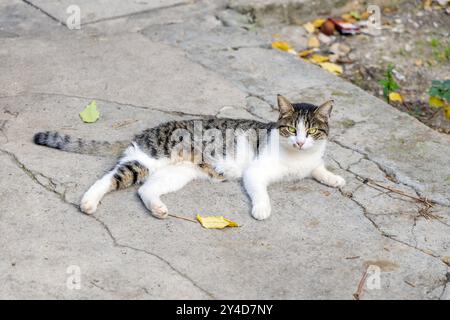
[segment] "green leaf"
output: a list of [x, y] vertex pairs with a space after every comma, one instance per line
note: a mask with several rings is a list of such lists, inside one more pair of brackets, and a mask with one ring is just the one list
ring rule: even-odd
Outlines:
[[450, 89], [450, 79], [446, 80], [443, 82], [445, 88]]
[[440, 95], [440, 91], [439, 89], [435, 87], [431, 87], [429, 90], [429, 96], [438, 96]]
[[87, 105], [83, 111], [79, 113], [81, 119], [86, 123], [92, 123], [96, 122], [99, 118], [100, 114], [97, 109], [96, 101], [94, 100], [88, 105]]
[[450, 91], [448, 91], [444, 94], [443, 98], [449, 103], [450, 103]]
[[360, 16], [359, 12], [355, 11], [351, 11], [353, 12], [350, 12], [350, 15], [357, 20], [361, 20], [361, 14]]

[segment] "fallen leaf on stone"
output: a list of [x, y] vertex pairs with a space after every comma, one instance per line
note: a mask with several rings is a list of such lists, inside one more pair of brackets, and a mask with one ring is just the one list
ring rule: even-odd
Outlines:
[[287, 52], [293, 50], [288, 42], [282, 41], [274, 41], [276, 42], [272, 42], [272, 48]]
[[361, 20], [361, 14], [357, 11], [354, 11], [350, 12], [350, 14], [353, 18], [357, 20]]
[[79, 113], [79, 115], [83, 122], [88, 123], [92, 123], [96, 122], [99, 118], [100, 114], [97, 109], [96, 101], [94, 100], [88, 105], [87, 105], [83, 111]]
[[343, 68], [340, 66], [336, 64], [329, 62], [324, 62], [319, 64], [321, 68], [322, 68], [328, 71], [337, 75], [339, 75], [343, 73]]
[[312, 23], [315, 28], [319, 29], [323, 24], [326, 20], [324, 19], [317, 19], [312, 22]]
[[335, 27], [336, 27], [334, 23], [331, 19], [329, 19], [325, 21], [320, 28], [320, 31], [326, 35], [329, 36], [333, 35], [335, 31]]
[[300, 58], [304, 58], [308, 56], [314, 52], [314, 50], [312, 49], [308, 49], [310, 50], [304, 50], [299, 52], [298, 55]]
[[397, 92], [393, 92], [389, 93], [389, 101], [396, 102], [403, 102], [403, 98], [401, 94]]
[[361, 31], [359, 26], [353, 23], [349, 23], [348, 21], [336, 20], [334, 19], [332, 20], [335, 25], [337, 30], [343, 35], [352, 35], [359, 34]]
[[429, 99], [429, 104], [431, 107], [438, 108], [444, 107], [445, 105], [444, 101], [440, 98], [439, 97], [431, 96]]
[[320, 42], [317, 37], [313, 36], [308, 39], [308, 47], [311, 48], [316, 48], [320, 47]]
[[324, 62], [328, 62], [330, 60], [329, 57], [317, 54], [314, 54], [309, 60], [314, 63], [319, 64]]
[[446, 105], [448, 106], [445, 106], [444, 110], [444, 114], [447, 119], [450, 119], [450, 105]]
[[366, 11], [362, 13], [361, 16], [361, 20], [367, 20], [373, 13]]
[[346, 22], [351, 23], [355, 23], [357, 20], [350, 14], [345, 14], [340, 17]]
[[198, 214], [197, 215], [197, 219], [201, 224], [204, 228], [211, 229], [222, 229], [226, 227], [238, 227], [237, 223], [227, 219], [222, 216], [211, 216], [203, 217]]
[[314, 33], [315, 29], [315, 27], [311, 22], [309, 22], [305, 24], [304, 23], [303, 28], [309, 33]]

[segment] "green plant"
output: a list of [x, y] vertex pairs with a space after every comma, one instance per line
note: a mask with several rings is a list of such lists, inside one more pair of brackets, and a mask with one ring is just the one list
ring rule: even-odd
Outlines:
[[447, 101], [447, 103], [450, 103], [450, 80], [445, 80], [441, 81], [437, 80], [433, 80], [432, 82], [432, 86], [430, 87], [429, 92], [428, 91], [430, 97], [436, 97]]
[[437, 61], [444, 62], [449, 59], [450, 59], [450, 46], [444, 47], [444, 45], [439, 39], [433, 38], [430, 42], [431, 49], [434, 57]]
[[385, 78], [378, 83], [382, 86], [383, 90], [384, 97], [389, 101], [389, 94], [396, 91], [400, 88], [398, 84], [395, 80], [393, 75], [394, 65], [390, 64], [389, 63], [387, 70], [385, 74]]

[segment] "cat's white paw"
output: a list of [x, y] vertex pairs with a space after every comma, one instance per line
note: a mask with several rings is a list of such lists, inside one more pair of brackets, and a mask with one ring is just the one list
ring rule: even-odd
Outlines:
[[255, 204], [252, 209], [252, 213], [251, 213], [254, 218], [258, 220], [262, 220], [266, 219], [270, 216], [271, 212], [271, 208], [270, 203], [257, 203], [259, 204]]
[[163, 203], [162, 202], [159, 202], [151, 204], [150, 209], [153, 215], [158, 218], [160, 219], [164, 219], [168, 217], [168, 210], [167, 206]]
[[92, 197], [84, 195], [82, 199], [80, 204], [80, 208], [83, 213], [88, 214], [93, 214], [97, 210], [98, 202], [97, 200], [92, 198]]
[[332, 187], [340, 188], [341, 187], [345, 186], [346, 182], [344, 178], [338, 175], [333, 175], [327, 179], [326, 184]]

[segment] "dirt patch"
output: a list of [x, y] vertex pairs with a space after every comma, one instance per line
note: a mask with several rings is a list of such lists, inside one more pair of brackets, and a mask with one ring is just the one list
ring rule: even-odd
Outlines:
[[343, 77], [367, 91], [384, 99], [382, 86], [378, 82], [383, 79], [390, 64], [394, 66], [394, 77], [399, 86], [398, 90], [404, 98], [404, 102], [391, 102], [392, 105], [400, 110], [408, 113], [430, 127], [445, 133], [450, 134], [450, 120], [445, 118], [443, 108], [430, 108], [428, 91], [433, 80], [441, 80], [450, 79], [450, 40], [449, 36], [450, 26], [450, 15], [442, 8], [436, 7], [429, 10], [424, 9], [422, 1], [407, 1], [395, 6], [386, 6], [382, 10], [383, 29], [380, 36], [376, 37], [365, 35], [350, 36], [343, 39], [352, 49], [349, 55], [349, 60], [353, 62], [345, 66]]
[[[429, 92], [433, 80], [450, 80], [450, 4], [442, 6], [438, 1], [379, 1], [381, 24], [381, 31], [376, 35], [363, 32], [351, 35], [343, 35], [337, 30], [325, 37], [320, 27], [308, 31], [307, 23], [314, 24], [315, 20], [303, 21], [294, 25], [283, 24], [266, 28], [272, 32], [272, 47], [298, 55], [306, 61], [320, 65], [325, 69], [337, 74], [368, 92], [387, 101], [396, 108], [411, 115], [428, 126], [442, 133], [450, 134], [450, 119], [445, 117], [445, 108], [450, 102], [443, 100], [444, 106], [439, 108], [431, 107], [429, 103]], [[363, 20], [362, 16], [367, 7], [366, 1], [348, 1], [351, 5], [352, 11], [339, 15], [317, 17], [325, 20], [329, 18], [342, 21], [344, 16], [357, 25]], [[390, 66], [392, 80], [396, 83], [394, 92], [401, 94], [398, 101], [389, 100], [380, 82], [385, 79]], [[336, 48], [342, 48], [341, 56], [336, 55]], [[319, 42], [311, 41], [312, 37], [318, 38]], [[323, 59], [331, 59], [332, 65]], [[290, 47], [283, 47], [287, 42]], [[450, 113], [449, 105], [446, 111]]]

